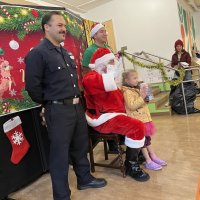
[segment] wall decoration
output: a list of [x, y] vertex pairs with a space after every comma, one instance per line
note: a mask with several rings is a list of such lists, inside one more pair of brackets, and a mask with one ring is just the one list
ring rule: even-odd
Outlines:
[[164, 67], [164, 63], [163, 63], [160, 61], [156, 63], [156, 62], [149, 64], [146, 63], [148, 62], [139, 61], [136, 57], [132, 56], [133, 55], [124, 51], [120, 51], [122, 52], [118, 52], [119, 55], [126, 58], [129, 61], [134, 65], [140, 67], [144, 69], [145, 68], [149, 70], [147, 71], [146, 71], [149, 77], [152, 77], [149, 79], [148, 77], [145, 82], [150, 83], [156, 83], [156, 79], [152, 78], [156, 75], [157, 72], [158, 78], [157, 80], [161, 79], [161, 81], [157, 81], [160, 82], [162, 82], [162, 80], [172, 86], [176, 86], [182, 82], [185, 75], [185, 70], [184, 68], [180, 68], [178, 71], [179, 73], [179, 77], [175, 80], [171, 80], [171, 79], [166, 71], [166, 68]]
[[96, 22], [84, 19], [84, 23], [86, 36], [88, 46], [92, 45], [94, 42], [90, 35], [90, 32], [91, 28]]
[[177, 3], [178, 5], [178, 11], [179, 15], [180, 23], [181, 34], [185, 49], [187, 51], [190, 53], [191, 53], [192, 47], [195, 41], [196, 36], [195, 27], [194, 19], [190, 11], [186, 10], [181, 4]]
[[[25, 90], [25, 65], [24, 60], [26, 55], [29, 51], [40, 43], [44, 36], [41, 28], [41, 24], [42, 16], [46, 13], [53, 8], [45, 7], [28, 7], [18, 6], [4, 5], [0, 2], [0, 116], [14, 112], [20, 111], [26, 109], [32, 108], [38, 105], [32, 101]], [[77, 71], [80, 76], [80, 69], [82, 56], [87, 46], [83, 21], [81, 18], [70, 12], [64, 10], [60, 10], [66, 21], [66, 27], [67, 31], [66, 35], [66, 39], [63, 44], [66, 49], [74, 55], [77, 67]]]

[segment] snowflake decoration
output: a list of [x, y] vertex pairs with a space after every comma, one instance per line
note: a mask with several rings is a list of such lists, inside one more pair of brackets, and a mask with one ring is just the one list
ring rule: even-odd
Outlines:
[[9, 93], [12, 97], [15, 96], [16, 96], [16, 92], [18, 92], [13, 89], [12, 88], [9, 92]]
[[24, 59], [25, 58], [19, 57], [17, 62], [21, 63], [20, 64], [24, 63]]
[[22, 133], [20, 132], [15, 131], [13, 135], [11, 136], [13, 143], [17, 145], [21, 145], [21, 143], [22, 143], [24, 139]]

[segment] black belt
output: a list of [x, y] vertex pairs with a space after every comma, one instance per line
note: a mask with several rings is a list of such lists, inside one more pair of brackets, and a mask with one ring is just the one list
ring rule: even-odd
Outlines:
[[[88, 109], [88, 112], [92, 114], [96, 114], [96, 110], [94, 109]], [[99, 111], [100, 114], [103, 114], [107, 112], [103, 112]]]
[[80, 99], [79, 98], [79, 97], [71, 99], [56, 100], [46, 101], [46, 104], [54, 104], [67, 105], [71, 105], [78, 104]]

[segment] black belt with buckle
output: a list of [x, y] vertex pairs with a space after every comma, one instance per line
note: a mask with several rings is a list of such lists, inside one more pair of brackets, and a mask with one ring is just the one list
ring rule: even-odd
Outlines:
[[59, 100], [55, 100], [47, 101], [46, 104], [54, 104], [67, 105], [71, 105], [78, 104], [80, 99], [79, 98], [78, 96], [77, 98], [67, 99]]

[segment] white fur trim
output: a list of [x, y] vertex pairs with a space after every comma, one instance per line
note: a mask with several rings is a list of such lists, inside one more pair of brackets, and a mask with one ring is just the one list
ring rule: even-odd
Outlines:
[[140, 148], [144, 146], [145, 138], [145, 136], [143, 139], [139, 140], [134, 140], [130, 138], [126, 137], [125, 138], [125, 145], [131, 148]]
[[109, 61], [115, 58], [114, 54], [112, 53], [108, 53], [110, 54], [105, 54], [105, 55], [95, 60], [95, 67], [97, 67], [104, 64], [106, 65]]
[[95, 68], [95, 64], [89, 64], [89, 68], [94, 69]]
[[21, 117], [17, 116], [13, 118], [12, 118], [3, 124], [3, 128], [5, 133], [6, 133], [13, 129], [22, 123], [20, 118]]
[[113, 73], [109, 73], [107, 74], [102, 74], [103, 81], [104, 87], [106, 92], [114, 91], [117, 90], [117, 86], [114, 78], [114, 74]]
[[100, 24], [98, 24], [92, 28], [90, 34], [92, 38], [93, 38], [93, 37], [98, 31], [100, 29], [104, 27], [104, 25], [99, 23]]
[[115, 117], [119, 115], [123, 115], [128, 116], [124, 113], [106, 113], [102, 114], [99, 118], [95, 119], [94, 119], [90, 117], [86, 114], [86, 119], [88, 123], [88, 125], [92, 127], [96, 127]]

